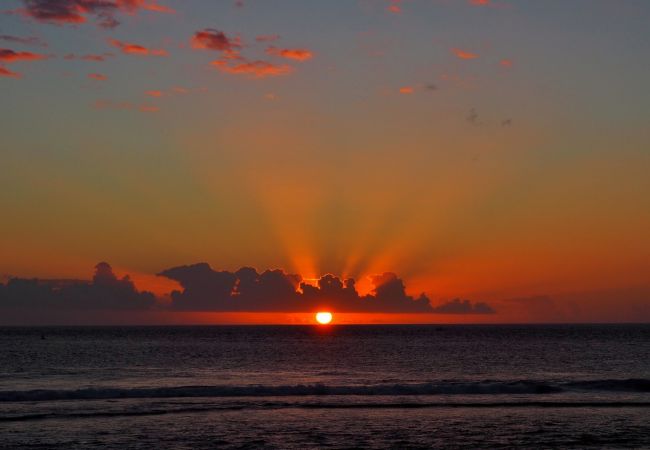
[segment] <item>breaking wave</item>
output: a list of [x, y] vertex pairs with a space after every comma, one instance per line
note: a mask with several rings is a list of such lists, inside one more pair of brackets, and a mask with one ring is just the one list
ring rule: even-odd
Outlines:
[[321, 384], [274, 386], [257, 385], [237, 386], [191, 386], [140, 388], [87, 388], [72, 390], [50, 390], [44, 389], [17, 391], [0, 391], [0, 402], [54, 401], [61, 400], [86, 400], [164, 398], [221, 397], [284, 397], [307, 396], [408, 396], [455, 395], [548, 394], [567, 392], [650, 392], [650, 379], [632, 379], [614, 380], [601, 380], [572, 381], [558, 382], [522, 380], [518, 381], [495, 381], [459, 382], [453, 381], [413, 384], [388, 384], [333, 386]]

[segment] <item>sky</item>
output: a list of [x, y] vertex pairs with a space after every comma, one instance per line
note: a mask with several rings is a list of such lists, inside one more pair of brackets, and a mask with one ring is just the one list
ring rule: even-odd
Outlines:
[[[238, 0], [5, 0], [0, 7], [0, 211], [0, 284], [15, 279], [91, 280], [100, 261], [110, 263], [109, 291], [124, 289], [141, 308], [125, 308], [121, 300], [103, 305], [112, 315], [88, 315], [90, 322], [131, 323], [300, 323], [315, 308], [339, 309], [339, 322], [609, 322], [650, 321], [650, 32], [650, 4], [645, 0], [352, 0]], [[237, 308], [217, 306], [229, 299], [242, 267], [254, 267], [257, 286], [267, 272], [292, 288], [276, 303], [278, 290], [264, 288]], [[2, 288], [0, 302], [22, 310], [6, 321], [47, 322], [41, 303], [15, 305]], [[341, 287], [328, 298], [318, 280], [330, 273]], [[224, 300], [205, 288], [216, 277], [224, 280]], [[343, 294], [346, 279], [355, 279], [353, 294]], [[104, 291], [93, 283], [85, 295]], [[287, 297], [309, 306], [293, 308]], [[395, 289], [380, 290], [387, 279]], [[424, 298], [424, 309], [412, 306]]]

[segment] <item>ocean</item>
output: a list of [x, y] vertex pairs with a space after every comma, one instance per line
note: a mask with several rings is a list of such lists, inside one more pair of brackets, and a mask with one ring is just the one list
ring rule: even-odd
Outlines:
[[497, 447], [650, 448], [650, 325], [453, 325], [335, 326], [249, 326], [0, 328], [0, 448], [295, 448], [492, 448]]

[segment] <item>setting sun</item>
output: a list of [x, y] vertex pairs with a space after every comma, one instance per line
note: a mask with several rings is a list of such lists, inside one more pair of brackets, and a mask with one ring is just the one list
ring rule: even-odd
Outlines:
[[328, 324], [332, 321], [333, 315], [329, 312], [318, 312], [315, 317], [317, 322], [320, 324], [324, 324], [322, 325]]

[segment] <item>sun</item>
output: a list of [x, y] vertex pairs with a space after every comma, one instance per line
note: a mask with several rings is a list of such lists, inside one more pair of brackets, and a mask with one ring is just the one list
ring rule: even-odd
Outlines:
[[315, 316], [316, 320], [319, 324], [324, 325], [328, 324], [332, 321], [333, 315], [329, 312], [318, 312]]

